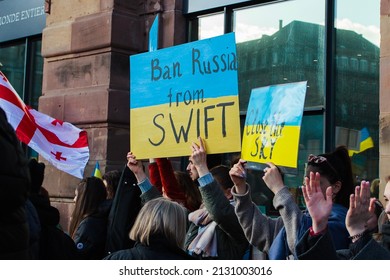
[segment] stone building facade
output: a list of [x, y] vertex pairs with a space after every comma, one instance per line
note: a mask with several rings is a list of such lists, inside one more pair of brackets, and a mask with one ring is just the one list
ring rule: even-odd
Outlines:
[[[380, 11], [380, 33], [381, 37], [380, 48], [380, 94], [380, 103], [379, 138], [379, 153], [380, 157], [379, 164], [379, 178], [384, 178], [390, 174], [390, 0], [381, 0]], [[381, 180], [380, 189], [380, 194], [383, 194], [386, 183], [384, 180]], [[384, 196], [380, 195], [381, 200]]]
[[[46, 3], [47, 16], [45, 29], [42, 34], [42, 53], [44, 64], [42, 95], [39, 100], [39, 110], [51, 116], [71, 123], [87, 131], [90, 151], [90, 161], [85, 170], [85, 175], [91, 174], [97, 160], [103, 173], [110, 170], [123, 168], [130, 145], [129, 124], [129, 55], [147, 51], [148, 43], [148, 32], [157, 14], [159, 15], [159, 48], [185, 43], [186, 26], [182, 11], [182, 1], [171, 0], [161, 1], [111, 0], [82, 1], [76, 0], [51, 0]], [[50, 193], [54, 205], [60, 209], [62, 226], [66, 228], [73, 205], [74, 189], [79, 180], [48, 165], [44, 185]]]

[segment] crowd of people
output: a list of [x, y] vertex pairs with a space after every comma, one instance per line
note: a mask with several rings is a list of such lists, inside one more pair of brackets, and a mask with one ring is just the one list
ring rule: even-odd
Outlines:
[[[150, 159], [148, 163], [138, 160], [136, 155], [131, 152], [127, 154], [125, 169], [106, 172], [101, 179], [93, 176], [82, 179], [75, 188], [74, 207], [68, 230], [61, 228], [59, 211], [51, 205], [48, 191], [43, 187], [45, 164], [25, 157], [15, 133], [7, 121], [4, 111], [0, 110], [1, 151], [6, 158], [1, 162], [2, 194], [0, 198], [0, 259], [46, 259], [67, 260], [71, 259], [90, 260], [104, 259], [109, 260], [127, 259], [166, 260], [241, 260], [258, 258], [271, 260], [368, 259], [390, 259], [390, 192], [390, 182], [387, 182], [383, 195], [386, 203], [384, 208], [378, 200], [378, 188], [363, 179], [358, 186], [354, 181], [351, 161], [346, 147], [338, 147], [332, 152], [308, 157], [302, 190], [306, 209], [301, 209], [284, 181], [284, 176], [279, 167], [269, 162], [260, 177], [250, 179], [246, 160], [238, 159], [229, 166], [212, 162], [201, 137], [188, 146], [191, 151], [186, 172], [175, 170], [170, 160], [166, 158]], [[278, 213], [277, 217], [271, 217], [262, 212], [251, 196], [251, 183], [254, 179], [262, 181], [273, 194], [272, 205]]]

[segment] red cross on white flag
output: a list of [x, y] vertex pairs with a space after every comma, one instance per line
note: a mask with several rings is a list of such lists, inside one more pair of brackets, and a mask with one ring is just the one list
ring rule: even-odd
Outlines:
[[0, 107], [5, 111], [9, 123], [13, 126], [20, 141], [26, 144], [37, 152], [54, 166], [59, 169], [81, 179], [83, 175], [85, 167], [89, 159], [89, 152], [87, 135], [86, 131], [80, 129], [69, 123], [60, 121], [26, 106], [7, 79], [0, 70]]

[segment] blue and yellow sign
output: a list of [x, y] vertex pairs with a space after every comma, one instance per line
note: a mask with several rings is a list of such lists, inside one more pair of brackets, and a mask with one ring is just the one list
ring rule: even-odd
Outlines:
[[242, 158], [248, 161], [262, 163], [273, 162], [275, 165], [293, 168], [297, 167], [300, 130], [306, 91], [307, 82], [298, 82], [296, 83], [284, 84], [258, 88], [252, 90], [249, 102], [243, 135], [242, 150]]
[[140, 159], [149, 158], [182, 156], [190, 154], [190, 144], [200, 136], [206, 141], [207, 154], [240, 151], [241, 147], [238, 96], [237, 59], [235, 37], [233, 32], [225, 35], [141, 54], [130, 56], [130, 97], [131, 151]]

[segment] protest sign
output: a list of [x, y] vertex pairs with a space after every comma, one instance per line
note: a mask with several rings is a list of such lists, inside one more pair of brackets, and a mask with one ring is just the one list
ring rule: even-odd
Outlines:
[[276, 165], [291, 168], [296, 168], [297, 164], [300, 130], [306, 91], [307, 82], [298, 82], [296, 83], [282, 84], [252, 89], [248, 107], [243, 135], [242, 150], [242, 158], [251, 162], [264, 163], [271, 162]]
[[130, 97], [131, 151], [140, 159], [155, 157], [169, 157], [190, 155], [190, 144], [200, 136], [206, 141], [207, 154], [240, 151], [241, 147], [238, 97], [237, 64], [236, 46], [234, 32], [220, 36], [141, 54], [130, 56]]

